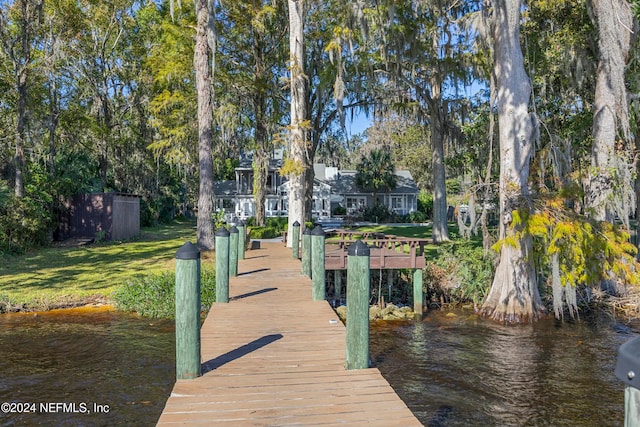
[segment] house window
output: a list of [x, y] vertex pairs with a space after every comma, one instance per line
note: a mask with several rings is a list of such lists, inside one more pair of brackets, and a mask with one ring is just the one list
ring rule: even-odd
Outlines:
[[391, 198], [391, 208], [395, 211], [402, 211], [404, 208], [403, 197], [393, 196]]
[[347, 212], [351, 214], [359, 212], [363, 212], [366, 205], [366, 197], [346, 197], [346, 204]]
[[223, 208], [226, 210], [230, 209], [234, 209], [235, 205], [234, 201], [231, 199], [222, 199], [223, 204]]

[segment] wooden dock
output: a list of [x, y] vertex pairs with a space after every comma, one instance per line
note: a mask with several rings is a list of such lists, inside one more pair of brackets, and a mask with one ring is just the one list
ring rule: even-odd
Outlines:
[[246, 258], [239, 263], [239, 275], [230, 279], [230, 302], [226, 304], [215, 303], [201, 329], [203, 376], [192, 380], [178, 380], [158, 421], [158, 426], [183, 425], [218, 426], [307, 426], [330, 425], [371, 426], [422, 426], [376, 368], [345, 371], [345, 328], [327, 302], [312, 300], [311, 279], [300, 274], [301, 265], [281, 243], [262, 243], [261, 249], [247, 251]]

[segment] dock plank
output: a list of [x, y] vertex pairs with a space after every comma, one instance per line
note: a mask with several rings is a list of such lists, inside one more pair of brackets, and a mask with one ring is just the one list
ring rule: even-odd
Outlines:
[[178, 380], [158, 421], [157, 426], [191, 425], [196, 426], [308, 426], [333, 425], [396, 426], [422, 426], [377, 369], [344, 370], [346, 329], [327, 302], [311, 300], [311, 280], [300, 274], [300, 262], [292, 259], [290, 250], [279, 244], [262, 242], [261, 249], [249, 251], [239, 265], [239, 275], [230, 279], [230, 303], [215, 303], [201, 329], [201, 346], [203, 376], [192, 380]]

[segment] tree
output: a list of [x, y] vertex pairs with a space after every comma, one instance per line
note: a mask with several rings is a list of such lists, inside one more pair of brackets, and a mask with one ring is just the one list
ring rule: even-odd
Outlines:
[[409, 170], [419, 188], [425, 190], [432, 190], [433, 174], [431, 170], [431, 152], [429, 144], [425, 143], [429, 138], [423, 125], [409, 117], [393, 113], [391, 114], [381, 114], [366, 131], [368, 145], [388, 147], [391, 152], [393, 163]]
[[213, 199], [214, 195], [213, 186], [213, 170], [212, 147], [213, 142], [212, 129], [213, 115], [210, 68], [210, 57], [211, 53], [208, 38], [208, 33], [210, 13], [207, 0], [196, 0], [196, 19], [197, 23], [195, 39], [194, 60], [194, 65], [196, 77], [197, 103], [198, 131], [199, 175], [199, 188], [197, 222], [197, 243], [203, 250], [210, 250], [214, 248]]
[[503, 242], [500, 248], [500, 258], [491, 288], [482, 308], [482, 313], [498, 321], [517, 322], [537, 319], [544, 309], [537, 286], [536, 273], [532, 257], [533, 243], [531, 234], [522, 231], [523, 224], [520, 217], [525, 215], [528, 208], [527, 201], [529, 197], [528, 178], [536, 124], [528, 109], [531, 85], [524, 67], [524, 60], [520, 44], [520, 18], [521, 2], [517, 0], [496, 0], [493, 4], [494, 19], [493, 26], [494, 50], [494, 71], [496, 78], [500, 152], [500, 236]]
[[389, 149], [379, 148], [372, 148], [369, 152], [362, 157], [356, 169], [356, 174], [355, 179], [356, 185], [362, 189], [371, 191], [373, 200], [374, 208], [378, 205], [377, 194], [381, 191], [390, 191], [396, 187], [397, 182], [397, 178], [394, 172], [394, 167]]
[[285, 102], [281, 80], [284, 74], [286, 51], [282, 43], [286, 33], [285, 15], [283, 2], [268, 3], [256, 0], [245, 0], [225, 4], [224, 12], [217, 18], [220, 50], [218, 60], [220, 86], [218, 91], [224, 98], [220, 105], [227, 109], [233, 104], [239, 108], [249, 135], [248, 147], [253, 153], [253, 192], [255, 204], [255, 223], [263, 226], [265, 218], [265, 204], [270, 157], [277, 142], [275, 136], [280, 130]]
[[290, 75], [291, 105], [289, 155], [291, 159], [287, 169], [289, 177], [289, 188], [288, 233], [289, 239], [286, 244], [290, 247], [293, 237], [293, 222], [304, 224], [307, 218], [306, 205], [305, 177], [311, 167], [307, 146], [308, 110], [308, 99], [309, 83], [304, 68], [305, 53], [304, 46], [304, 0], [288, 0], [289, 10]]
[[631, 184], [631, 153], [633, 148], [628, 147], [630, 140], [629, 116], [625, 78], [625, 65], [628, 59], [633, 23], [631, 5], [625, 0], [595, 0], [591, 2], [598, 35], [598, 62], [594, 103], [593, 134], [590, 181], [587, 191], [586, 204], [591, 216], [596, 220], [613, 222], [616, 214], [628, 225], [633, 190]]
[[[14, 172], [14, 192], [17, 198], [24, 197], [25, 193], [24, 183], [25, 161], [25, 145], [27, 138], [27, 119], [29, 95], [30, 75], [32, 71], [34, 57], [32, 51], [35, 35], [41, 22], [44, 0], [33, 1], [27, 0], [20, 0], [12, 6], [8, 5], [7, 9], [0, 8], [0, 40], [5, 55], [11, 63], [13, 68], [13, 88], [16, 93], [17, 113], [15, 137]], [[11, 15], [15, 18], [10, 20]]]
[[372, 32], [377, 35], [375, 41], [378, 46], [375, 54], [379, 59], [379, 68], [375, 75], [382, 79], [380, 86], [386, 89], [379, 95], [385, 99], [384, 106], [412, 115], [427, 127], [431, 145], [434, 201], [433, 222], [433, 237], [436, 242], [448, 241], [445, 147], [446, 143], [452, 141], [459, 133], [454, 119], [456, 107], [460, 102], [459, 86], [471, 78], [471, 68], [467, 66], [471, 54], [469, 34], [460, 24], [461, 19], [477, 7], [477, 2], [455, 2], [451, 4], [437, 1], [379, 1], [368, 14], [372, 19]]

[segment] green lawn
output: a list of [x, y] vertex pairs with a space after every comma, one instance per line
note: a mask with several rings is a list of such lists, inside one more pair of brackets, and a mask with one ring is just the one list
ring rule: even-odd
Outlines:
[[130, 278], [175, 268], [175, 253], [187, 240], [195, 242], [195, 223], [184, 221], [158, 227], [142, 229], [141, 235], [131, 241], [113, 242], [76, 247], [54, 247], [41, 249], [25, 255], [3, 258], [0, 268], [0, 302], [11, 302], [12, 306], [26, 304], [31, 308], [45, 308], [50, 305], [79, 300], [92, 296], [108, 297], [117, 286], [127, 282]]
[[[381, 224], [361, 227], [356, 230], [363, 232], [378, 232], [386, 234], [419, 239], [432, 239], [432, 226], [415, 226], [411, 225], [407, 226], [389, 226]], [[475, 236], [468, 243], [461, 239], [459, 234], [457, 224], [449, 222], [449, 230], [450, 242], [438, 245], [432, 243], [425, 245], [425, 257], [427, 261], [432, 260], [437, 257], [438, 248], [442, 246], [454, 246], [460, 244], [470, 244], [476, 247], [482, 247], [482, 236]]]
[[432, 239], [432, 226], [388, 226], [383, 224], [373, 226], [359, 227], [357, 231], [370, 232], [379, 232], [388, 235], [394, 235], [422, 239]]
[[[195, 222], [183, 221], [157, 227], [143, 229], [140, 236], [130, 241], [106, 243], [75, 247], [54, 247], [41, 249], [25, 255], [3, 258], [0, 267], [0, 309], [7, 303], [13, 306], [26, 306], [31, 309], [42, 309], [95, 297], [108, 298], [115, 289], [132, 278], [171, 270], [175, 268], [175, 252], [187, 241], [195, 242]], [[423, 226], [378, 226], [362, 227], [358, 231], [372, 231], [407, 237], [431, 239], [431, 227]], [[427, 260], [432, 259], [439, 247], [430, 243], [425, 249]], [[452, 239], [456, 238], [456, 226], [449, 226]], [[207, 255], [203, 253], [203, 263], [213, 262]]]

